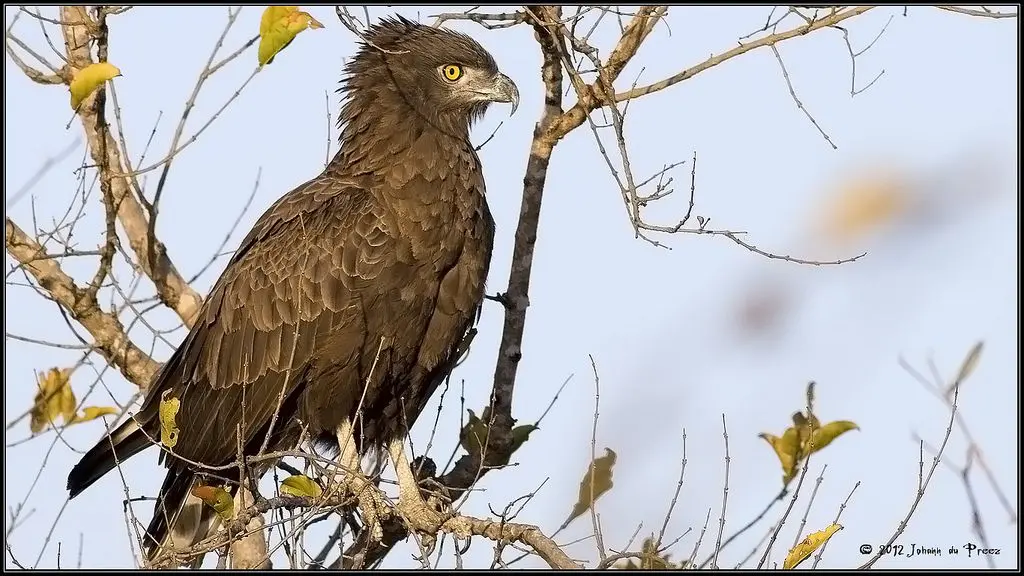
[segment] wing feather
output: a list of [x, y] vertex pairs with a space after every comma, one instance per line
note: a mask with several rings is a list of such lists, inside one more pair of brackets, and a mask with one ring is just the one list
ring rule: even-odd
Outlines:
[[374, 203], [370, 194], [351, 183], [341, 183], [329, 176], [321, 176], [283, 197], [261, 217], [235, 254], [208, 297], [199, 321], [168, 363], [144, 407], [153, 415], [162, 392], [169, 389], [182, 401], [178, 414], [179, 440], [173, 451], [187, 459], [212, 464], [231, 461], [237, 449], [236, 428], [241, 425], [244, 442], [260, 442], [259, 433], [268, 425], [279, 404], [299, 390], [319, 351], [351, 317], [352, 296], [366, 290], [387, 264], [394, 249], [384, 209]]

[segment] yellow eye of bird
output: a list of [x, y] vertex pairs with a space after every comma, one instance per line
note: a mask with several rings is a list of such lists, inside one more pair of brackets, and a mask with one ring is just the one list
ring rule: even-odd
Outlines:
[[443, 69], [443, 73], [446, 79], [453, 81], [457, 80], [461, 77], [462, 73], [462, 68], [457, 65], [446, 65]]

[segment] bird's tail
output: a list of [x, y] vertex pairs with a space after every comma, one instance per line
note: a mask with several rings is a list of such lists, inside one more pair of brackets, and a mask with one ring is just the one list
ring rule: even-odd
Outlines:
[[118, 465], [151, 445], [149, 438], [140, 425], [133, 417], [122, 424], [108, 436], [103, 437], [92, 449], [87, 452], [69, 474], [67, 482], [67, 488], [69, 492], [69, 498], [73, 498]]
[[[192, 490], [199, 482], [199, 477], [185, 467], [172, 465], [168, 471], [158, 496], [152, 519], [146, 531], [144, 546], [147, 565], [159, 568], [164, 566], [152, 566], [153, 562], [161, 552], [168, 550], [184, 551], [212, 534], [219, 526], [219, 517], [214, 509], [192, 494]], [[192, 568], [200, 568], [204, 555], [200, 555], [188, 562]], [[228, 488], [229, 493], [233, 493], [234, 489]]]

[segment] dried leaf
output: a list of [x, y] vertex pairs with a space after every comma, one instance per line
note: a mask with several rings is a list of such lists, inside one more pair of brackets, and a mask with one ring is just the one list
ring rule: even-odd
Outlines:
[[789, 551], [784, 561], [783, 570], [792, 570], [809, 557], [819, 548], [823, 545], [837, 532], [843, 528], [840, 524], [833, 524], [820, 531], [810, 534], [802, 541]]
[[964, 360], [959, 371], [958, 375], [952, 384], [947, 388], [946, 393], [947, 398], [952, 398], [953, 393], [957, 385], [962, 384], [973, 372], [977, 366], [983, 349], [983, 341], [978, 341], [972, 348]]
[[71, 107], [76, 110], [87, 97], [105, 82], [121, 75], [120, 69], [108, 62], [100, 62], [89, 65], [75, 73], [69, 86], [71, 97]]
[[853, 421], [833, 421], [815, 430], [812, 439], [812, 443], [811, 452], [816, 452], [824, 448], [841, 435], [851, 430], [858, 430], [859, 428]]
[[233, 498], [227, 491], [220, 487], [208, 486], [195, 486], [191, 491], [192, 495], [198, 497], [207, 505], [214, 509], [222, 519], [229, 520], [233, 518]]
[[159, 413], [161, 437], [161, 443], [168, 448], [172, 448], [177, 444], [179, 430], [177, 428], [175, 419], [180, 407], [180, 400], [176, 397], [168, 399], [167, 397], [171, 390], [166, 390], [162, 393], [159, 408]]
[[322, 489], [316, 482], [304, 475], [293, 475], [282, 481], [281, 490], [282, 493], [300, 497], [319, 498], [322, 493]]
[[260, 43], [258, 49], [258, 62], [261, 67], [272, 62], [275, 56], [290, 44], [299, 33], [308, 28], [313, 29], [324, 28], [321, 24], [308, 13], [298, 11], [298, 6], [268, 6], [262, 16], [260, 26]]
[[618, 455], [612, 450], [605, 447], [605, 456], [594, 459], [588, 468], [580, 484], [579, 497], [570, 514], [564, 523], [563, 527], [590, 509], [594, 502], [613, 487], [612, 472]]
[[57, 423], [57, 418], [62, 418], [66, 425], [75, 418], [76, 399], [70, 385], [70, 369], [51, 368], [39, 377], [37, 391], [30, 414], [30, 429], [33, 434], [37, 434]]
[[76, 414], [72, 419], [70, 423], [81, 423], [97, 419], [107, 415], [115, 415], [120, 411], [116, 408], [112, 407], [105, 407], [91, 406], [83, 408], [82, 414]]

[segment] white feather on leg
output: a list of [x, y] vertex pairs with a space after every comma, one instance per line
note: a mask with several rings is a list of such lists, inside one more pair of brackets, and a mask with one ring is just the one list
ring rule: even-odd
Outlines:
[[352, 424], [349, 419], [345, 419], [338, 428], [337, 435], [340, 450], [339, 459], [340, 469], [335, 480], [342, 486], [347, 488], [357, 497], [364, 522], [363, 529], [370, 528], [372, 540], [380, 542], [383, 538], [383, 530], [380, 523], [378, 513], [383, 507], [378, 490], [362, 473], [360, 458], [354, 437]]
[[[163, 551], [183, 551], [187, 550], [213, 533], [219, 526], [219, 519], [218, 515], [203, 514], [206, 505], [201, 499], [193, 495], [192, 490], [198, 480], [194, 480], [180, 508], [176, 511], [169, 514], [167, 535], [154, 552], [154, 556]], [[199, 555], [187, 564], [191, 567], [198, 568], [202, 563], [204, 555]], [[153, 513], [161, 513], [158, 508]]]

